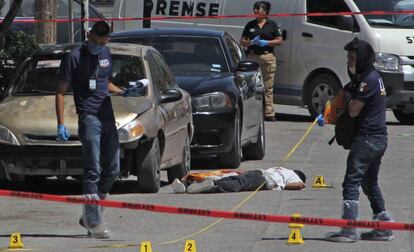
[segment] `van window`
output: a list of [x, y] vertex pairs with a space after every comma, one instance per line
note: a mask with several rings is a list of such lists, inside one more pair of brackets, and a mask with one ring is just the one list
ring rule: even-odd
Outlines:
[[[345, 0], [307, 0], [307, 13], [320, 13], [345, 12], [349, 12], [350, 10], [344, 1]], [[339, 20], [340, 22], [339, 16], [308, 16], [307, 18], [308, 22], [322, 25], [336, 28], [339, 27]]]

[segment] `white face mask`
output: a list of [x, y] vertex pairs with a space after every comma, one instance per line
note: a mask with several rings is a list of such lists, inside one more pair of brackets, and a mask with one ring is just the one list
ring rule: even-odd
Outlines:
[[353, 74], [357, 73], [356, 72], [356, 67], [348, 67], [349, 71]]

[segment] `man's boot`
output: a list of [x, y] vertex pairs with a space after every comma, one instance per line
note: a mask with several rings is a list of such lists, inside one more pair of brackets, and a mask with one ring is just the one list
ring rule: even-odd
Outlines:
[[[357, 240], [357, 234], [354, 228], [343, 227], [337, 232], [330, 232], [325, 235], [325, 239], [329, 241], [336, 242], [349, 243], [356, 242]], [[352, 220], [356, 220], [356, 219], [358, 215], [358, 207], [359, 203], [358, 201], [350, 200], [345, 200], [343, 203], [343, 213], [342, 218], [345, 219]]]
[[[366, 232], [361, 233], [361, 240], [386, 241], [390, 241], [394, 239], [394, 238], [392, 230], [385, 230], [373, 229], [373, 230]], [[384, 211], [374, 215], [373, 220], [376, 221], [388, 221], [393, 222], [392, 218]]]

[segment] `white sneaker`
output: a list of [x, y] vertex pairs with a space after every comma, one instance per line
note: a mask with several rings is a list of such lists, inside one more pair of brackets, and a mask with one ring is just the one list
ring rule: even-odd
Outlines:
[[173, 181], [172, 185], [174, 193], [184, 193], [186, 192], [186, 188], [184, 184], [177, 178]]
[[187, 189], [187, 192], [190, 193], [197, 193], [208, 192], [212, 190], [215, 186], [214, 181], [210, 179], [207, 179], [203, 181], [198, 183], [194, 183], [190, 185]]

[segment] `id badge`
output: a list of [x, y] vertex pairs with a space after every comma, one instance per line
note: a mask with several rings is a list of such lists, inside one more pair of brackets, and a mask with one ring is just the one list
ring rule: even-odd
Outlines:
[[96, 79], [90, 79], [89, 82], [89, 90], [92, 91], [96, 90]]

